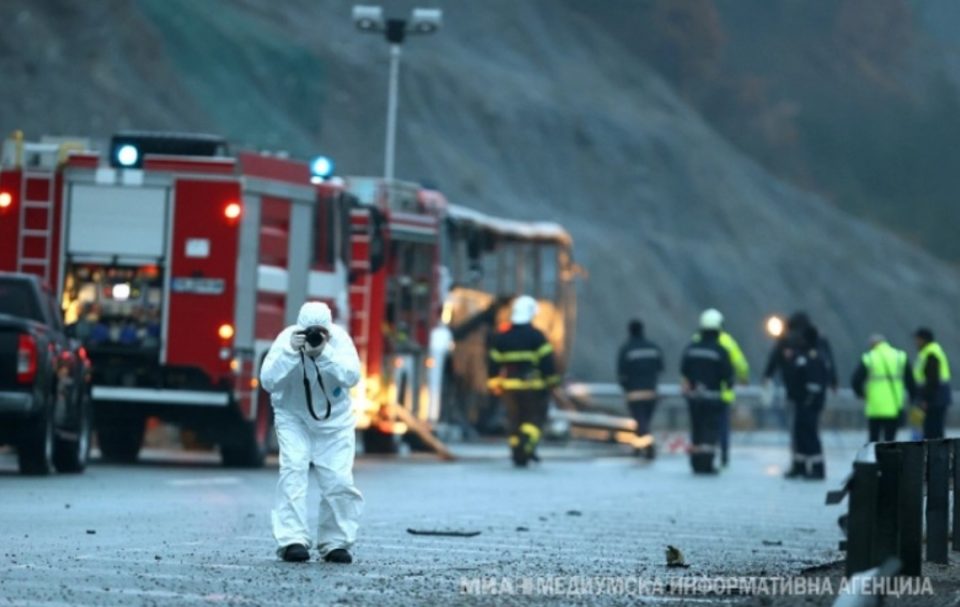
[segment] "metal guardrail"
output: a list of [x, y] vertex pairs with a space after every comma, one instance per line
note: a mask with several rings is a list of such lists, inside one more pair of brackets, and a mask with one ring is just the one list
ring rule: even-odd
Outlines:
[[[773, 391], [771, 402], [766, 402], [766, 389], [758, 385], [736, 387], [737, 400], [733, 410], [732, 423], [733, 427], [740, 430], [761, 429], [787, 429], [789, 424], [789, 407], [783, 389], [779, 387]], [[623, 392], [616, 383], [569, 383], [562, 390], [562, 396], [569, 406], [565, 408], [617, 417], [629, 417]], [[857, 398], [851, 389], [841, 389], [834, 393], [829, 393], [826, 407], [821, 416], [821, 428], [826, 429], [866, 429], [863, 402]], [[653, 422], [653, 430], [682, 430], [688, 428], [687, 407], [679, 384], [661, 384], [658, 389], [659, 403]], [[948, 425], [960, 425], [960, 406], [948, 408]], [[954, 402], [960, 402], [960, 391], [954, 394]]]
[[[846, 550], [846, 571], [848, 576], [877, 567], [894, 556], [902, 563], [901, 574], [909, 576], [920, 576], [922, 571], [924, 537], [926, 541], [926, 561], [947, 565], [951, 538], [954, 551], [960, 551], [960, 439], [943, 439], [930, 441], [870, 443], [859, 453], [853, 464], [853, 471], [840, 489], [827, 494], [827, 504], [837, 504], [848, 496], [848, 514], [841, 518], [841, 527], [846, 527], [847, 539], [839, 547]], [[953, 488], [952, 534], [950, 516], [951, 484]]]

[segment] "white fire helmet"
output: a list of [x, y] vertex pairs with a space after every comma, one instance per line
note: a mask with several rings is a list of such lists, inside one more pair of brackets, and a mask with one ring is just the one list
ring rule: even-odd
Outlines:
[[718, 331], [722, 329], [724, 318], [721, 312], [712, 308], [704, 311], [700, 317], [700, 328], [704, 330], [714, 330]]
[[511, 323], [516, 324], [527, 324], [531, 323], [536, 315], [538, 307], [537, 301], [534, 298], [527, 295], [523, 295], [516, 298], [512, 304], [511, 317]]

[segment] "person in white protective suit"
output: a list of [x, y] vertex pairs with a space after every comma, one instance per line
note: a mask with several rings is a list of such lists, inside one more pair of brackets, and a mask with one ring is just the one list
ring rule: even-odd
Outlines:
[[285, 561], [307, 561], [312, 543], [308, 523], [307, 497], [309, 468], [312, 463], [317, 474], [321, 496], [317, 547], [325, 561], [339, 563], [353, 562], [349, 550], [355, 541], [364, 498], [354, 485], [352, 469], [355, 455], [355, 423], [349, 390], [359, 382], [360, 366], [355, 344], [345, 330], [332, 323], [330, 309], [325, 303], [309, 302], [302, 306], [296, 324], [283, 330], [274, 341], [264, 361], [260, 376], [261, 384], [271, 397], [280, 452], [280, 474], [272, 517], [273, 534], [278, 544], [278, 555]]

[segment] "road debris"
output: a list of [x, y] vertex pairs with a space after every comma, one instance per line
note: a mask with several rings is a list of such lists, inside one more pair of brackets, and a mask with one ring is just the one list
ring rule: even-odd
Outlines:
[[468, 531], [446, 530], [420, 530], [409, 528], [408, 527], [407, 532], [413, 535], [436, 536], [463, 537], [474, 537], [480, 535], [481, 531]]
[[665, 552], [666, 556], [666, 563], [667, 567], [678, 568], [686, 568], [690, 566], [685, 561], [683, 554], [681, 550], [671, 545], [668, 545]]

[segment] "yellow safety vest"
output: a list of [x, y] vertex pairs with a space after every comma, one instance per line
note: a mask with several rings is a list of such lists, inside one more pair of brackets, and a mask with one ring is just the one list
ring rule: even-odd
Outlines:
[[948, 359], [942, 347], [936, 342], [931, 342], [921, 349], [915, 362], [914, 375], [916, 381], [918, 385], [924, 385], [926, 381], [925, 373], [924, 373], [926, 365], [930, 356], [935, 357], [939, 362], [940, 381], [943, 383], [949, 382], [951, 378], [951, 373]]
[[898, 417], [905, 401], [906, 390], [903, 379], [904, 372], [907, 366], [907, 354], [884, 342], [877, 345], [863, 356], [862, 360], [867, 373], [865, 385], [865, 413], [868, 418], [879, 418], [888, 419]]

